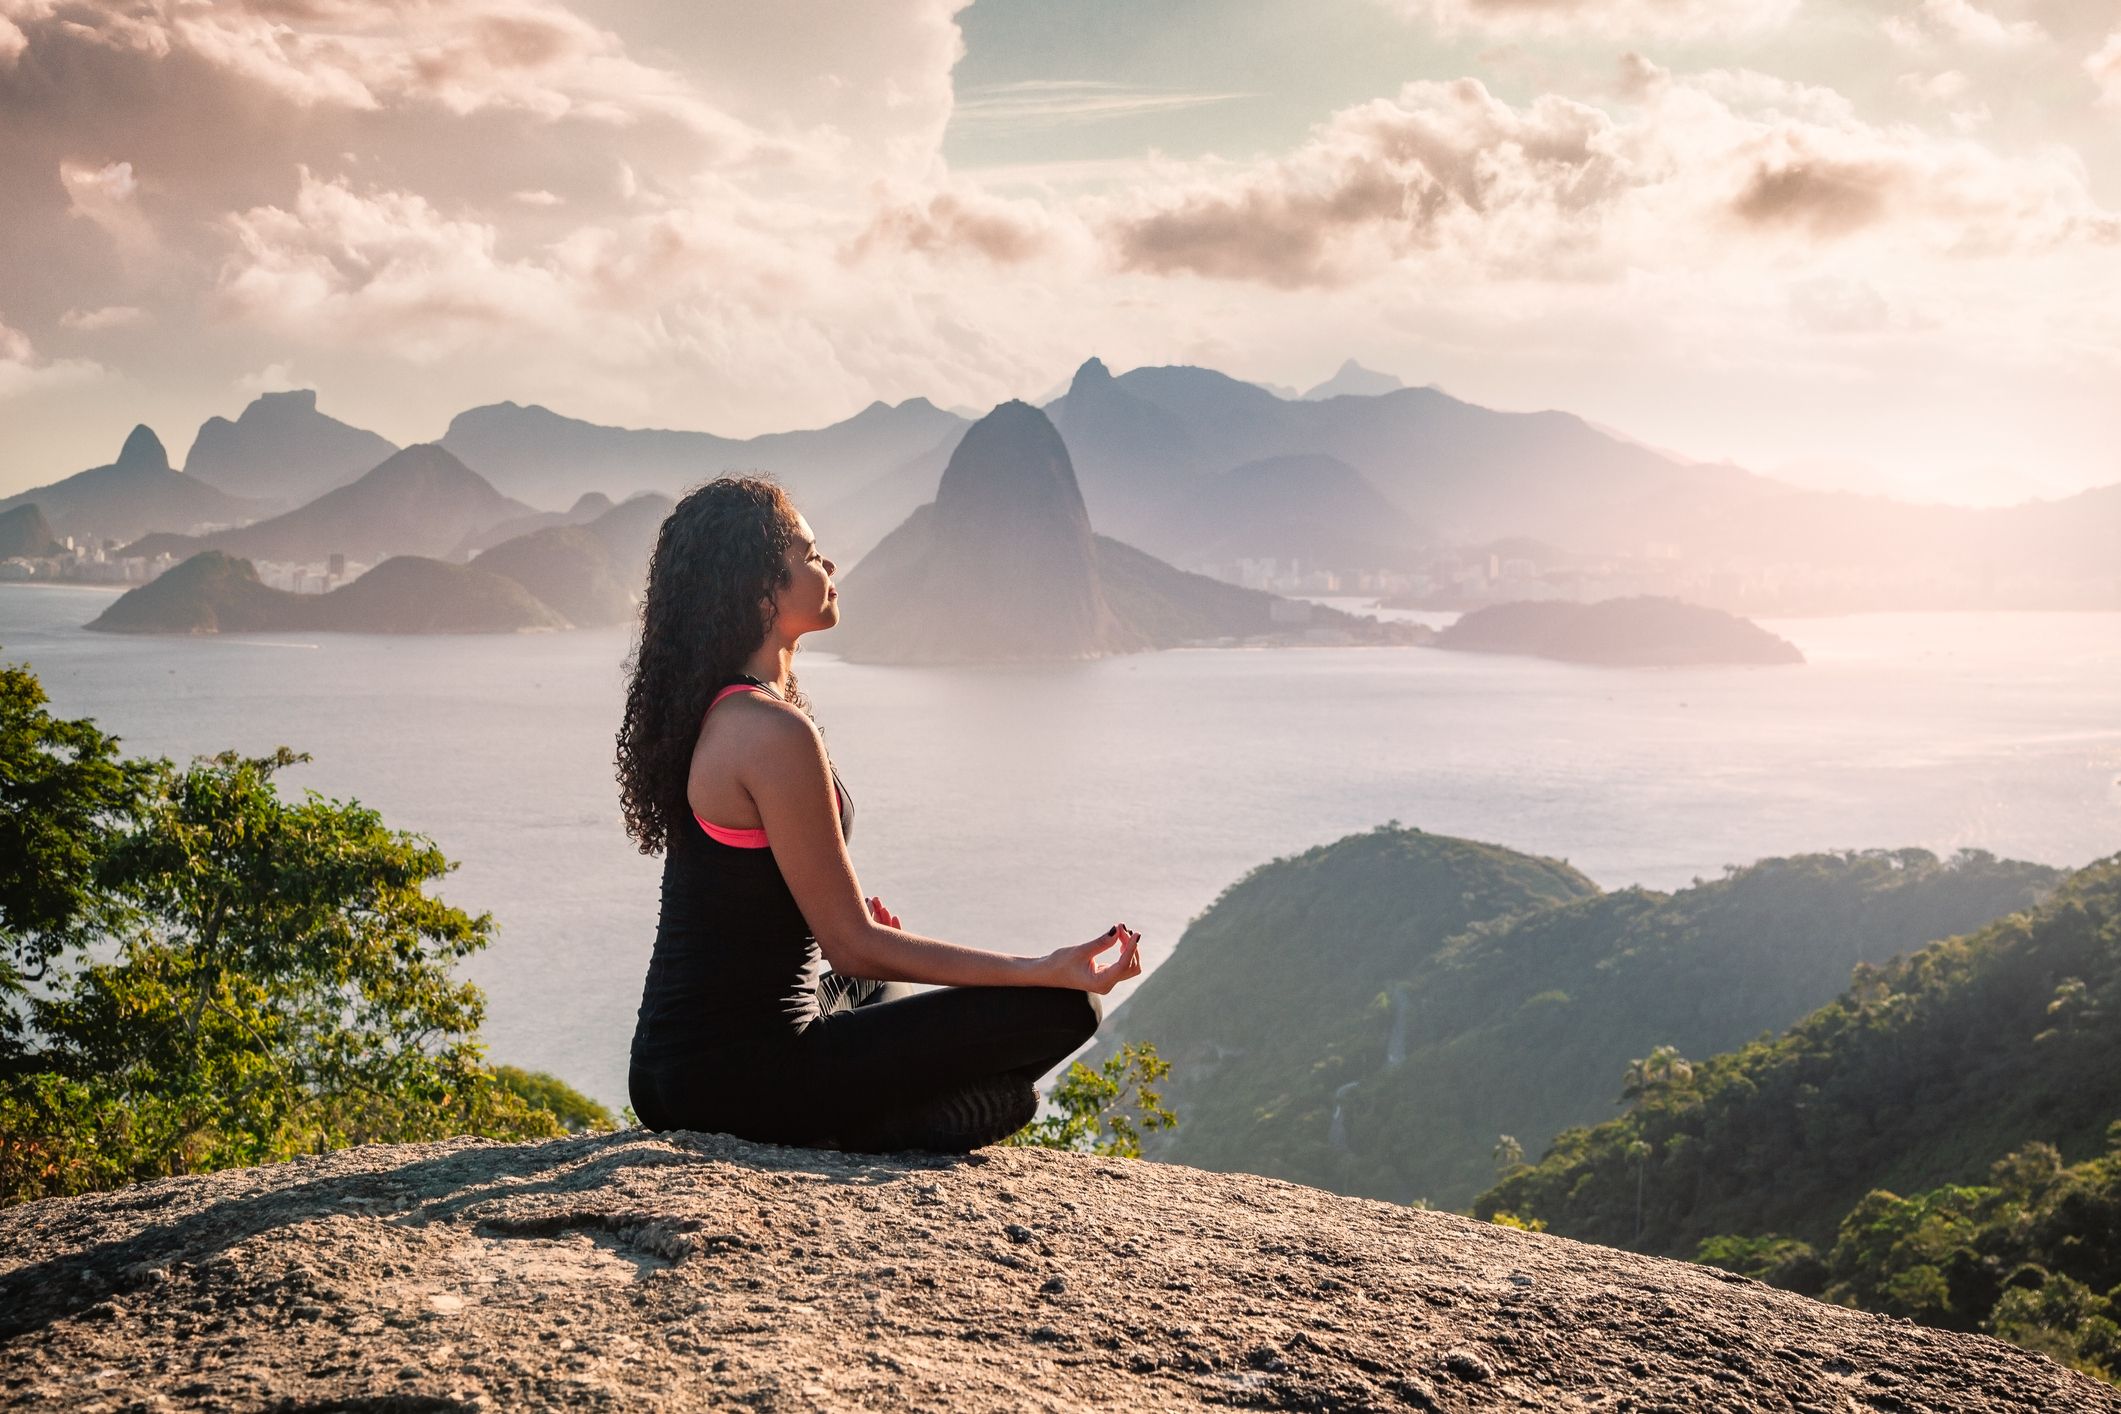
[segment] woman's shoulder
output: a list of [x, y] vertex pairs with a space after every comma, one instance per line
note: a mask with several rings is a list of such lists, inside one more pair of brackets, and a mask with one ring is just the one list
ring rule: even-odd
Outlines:
[[751, 688], [745, 691], [734, 691], [727, 687], [718, 692], [710, 707], [711, 720], [727, 720], [746, 741], [783, 741], [796, 742], [820, 738], [816, 725], [804, 711], [781, 698], [766, 686], [747, 680], [732, 684], [733, 688]]

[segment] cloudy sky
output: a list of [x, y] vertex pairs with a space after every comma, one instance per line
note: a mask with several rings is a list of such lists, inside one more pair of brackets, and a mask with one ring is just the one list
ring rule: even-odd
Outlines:
[[275, 387], [316, 386], [325, 410], [403, 442], [438, 437], [456, 410], [508, 398], [602, 421], [747, 433], [835, 421], [877, 398], [974, 407], [1048, 393], [1091, 353], [1114, 366], [1198, 362], [1258, 381], [1309, 387], [1347, 357], [1497, 408], [1566, 408], [1647, 442], [1807, 481], [1935, 500], [1998, 503], [2121, 480], [2121, 5], [2112, 0], [1197, 0], [430, 0], [0, 0], [0, 493], [109, 460], [134, 421], [155, 425], [180, 461], [199, 422]]

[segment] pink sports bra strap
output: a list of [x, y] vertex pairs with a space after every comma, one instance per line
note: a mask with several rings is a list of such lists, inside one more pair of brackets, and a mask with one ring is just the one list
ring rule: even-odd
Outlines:
[[766, 848], [770, 845], [764, 828], [755, 829], [739, 829], [720, 826], [706, 820], [694, 811], [694, 818], [708, 836], [721, 844], [742, 848]]
[[765, 692], [765, 689], [749, 683], [736, 683], [722, 689], [711, 701], [709, 705], [709, 711], [722, 700], [734, 693], [748, 691]]

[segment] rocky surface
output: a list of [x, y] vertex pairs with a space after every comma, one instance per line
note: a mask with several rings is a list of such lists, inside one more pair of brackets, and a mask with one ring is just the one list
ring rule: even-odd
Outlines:
[[1037, 1150], [877, 1157], [751, 1144], [720, 1135], [628, 1133], [526, 1145], [469, 1141], [360, 1150], [0, 1211], [0, 1406], [87, 1410], [154, 1409], [883, 1408], [974, 1410], [1237, 1407], [1324, 1410], [2121, 1410], [2121, 1393], [2008, 1344], [1824, 1305], [1709, 1269], [1248, 1176]]

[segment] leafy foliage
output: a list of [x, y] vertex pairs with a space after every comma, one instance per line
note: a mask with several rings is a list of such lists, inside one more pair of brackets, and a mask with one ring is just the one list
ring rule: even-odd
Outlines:
[[1823, 1261], [1796, 1238], [1726, 1235], [1704, 1241], [1695, 1259], [1837, 1302], [1956, 1330], [1984, 1332], [2043, 1353], [2097, 1378], [2121, 1383], [2121, 1154], [2121, 1121], [2108, 1128], [2106, 1154], [2067, 1168], [2053, 1145], [2031, 1142], [1994, 1163], [1985, 1185], [1948, 1185], [1904, 1198], [1884, 1190], [1871, 1191], [1842, 1219], [1831, 1252]]
[[1179, 1122], [1176, 1114], [1163, 1105], [1160, 1093], [1149, 1087], [1170, 1072], [1169, 1063], [1159, 1059], [1153, 1044], [1129, 1043], [1095, 1070], [1078, 1061], [1070, 1066], [1049, 1096], [1059, 1113], [1039, 1118], [1004, 1141], [1005, 1145], [1076, 1150], [1117, 1157], [1139, 1157], [1141, 1133], [1170, 1129]]
[[453, 867], [428, 839], [387, 829], [374, 810], [309, 794], [297, 803], [280, 797], [273, 775], [305, 758], [283, 747], [263, 758], [226, 753], [189, 764], [125, 760], [91, 722], [52, 720], [39, 685], [24, 668], [0, 676], [0, 813], [11, 849], [0, 868], [0, 1000], [8, 1005], [0, 1079], [0, 1202], [105, 1188], [150, 1177], [255, 1163], [362, 1142], [402, 1142], [466, 1133], [516, 1139], [560, 1134], [562, 1119], [609, 1117], [547, 1077], [509, 1083], [486, 1066], [477, 1037], [484, 997], [451, 974], [454, 963], [487, 943], [493, 925], [426, 895], [423, 887]]
[[[1922, 1194], [1919, 1209], [1893, 1207], [1889, 1216], [1925, 1244], [1969, 1221], [1966, 1185], [2015, 1148], [2013, 1174], [2045, 1161], [2021, 1143], [2029, 1133], [2054, 1146], [2054, 1165], [2096, 1154], [2121, 1103], [2121, 1029], [2091, 1021], [2121, 1008], [2121, 856], [2079, 870], [2046, 903], [1876, 967], [1856, 969], [1850, 988], [1778, 1038], [1764, 1038], [1694, 1065], [1690, 1077], [1648, 1094], [1620, 1119], [1559, 1134], [1540, 1163], [1510, 1173], [1479, 1197], [1473, 1210], [1538, 1215], [1563, 1235], [1677, 1255], [1695, 1252], [1704, 1239], [1731, 1234], [1783, 1234], [1819, 1249], [1839, 1244], [1836, 1217], [1853, 1212], [1873, 1189]], [[1906, 1286], [1890, 1299], [1908, 1311], [1957, 1309], [1955, 1296]], [[1633, 1235], [1637, 1191], [1647, 1194], [1642, 1231]]]
[[495, 1078], [503, 1087], [533, 1107], [550, 1112], [567, 1133], [608, 1132], [622, 1127], [622, 1121], [605, 1106], [551, 1074], [503, 1064], [491, 1067]]
[[103, 823], [128, 812], [139, 797], [148, 768], [117, 755], [118, 740], [99, 732], [92, 721], [55, 719], [45, 710], [48, 699], [36, 677], [25, 668], [0, 664], [0, 1073], [18, 1069], [26, 1054], [26, 1004], [32, 985], [44, 979], [54, 957], [81, 947], [105, 926], [103, 901], [93, 878]]

